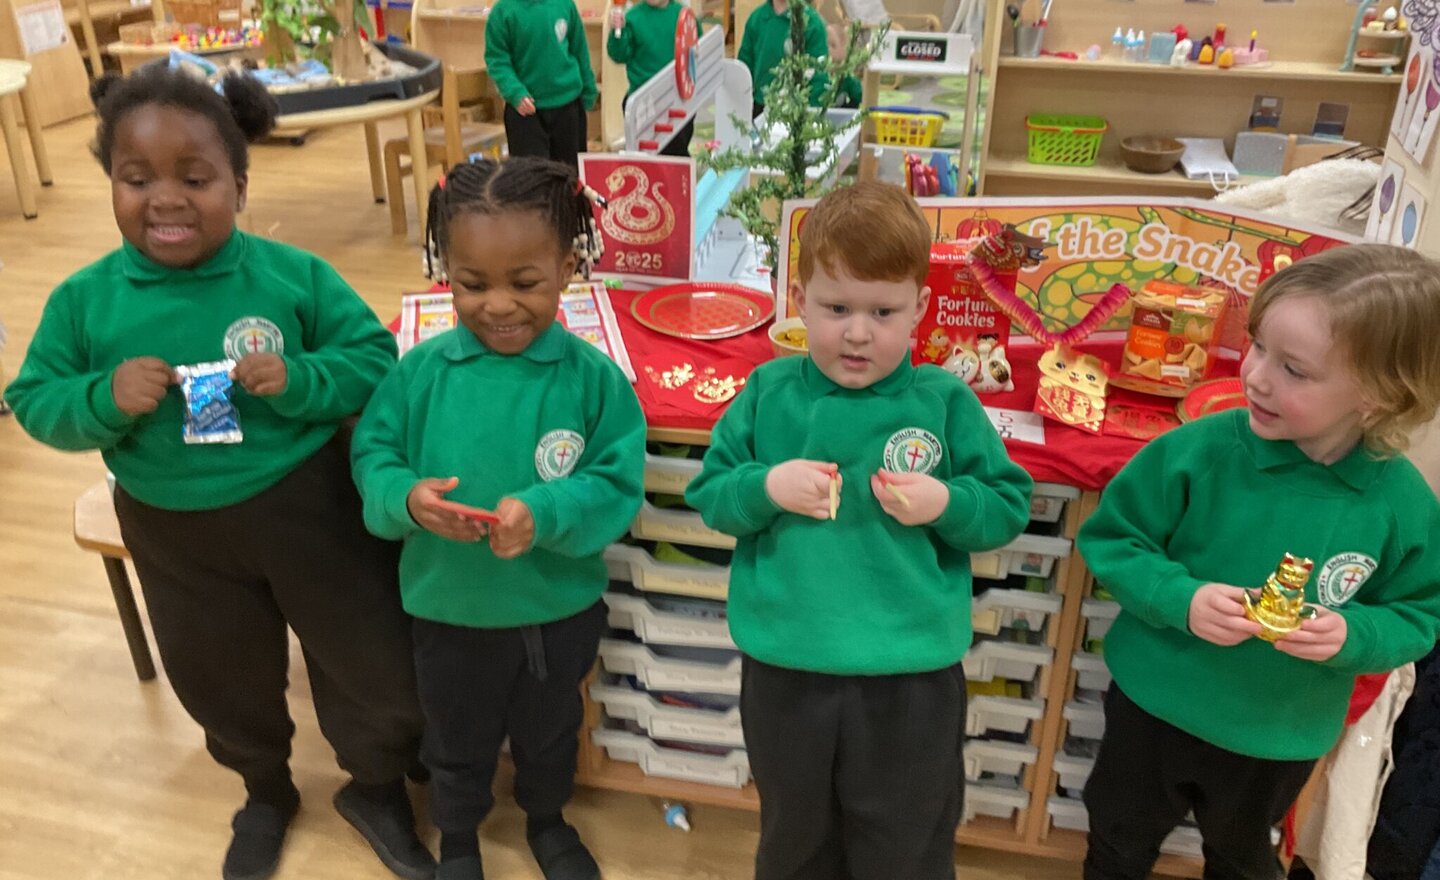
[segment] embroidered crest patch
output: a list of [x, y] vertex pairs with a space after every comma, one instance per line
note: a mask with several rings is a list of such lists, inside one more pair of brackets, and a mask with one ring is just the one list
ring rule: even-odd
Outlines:
[[584, 438], [576, 432], [562, 429], [549, 432], [542, 437], [537, 445], [535, 453], [535, 464], [538, 475], [546, 482], [566, 477], [574, 470], [585, 448]]
[[887, 440], [883, 455], [884, 468], [889, 471], [929, 474], [938, 466], [943, 454], [942, 446], [936, 435], [917, 427], [909, 427], [896, 432]]
[[1317, 596], [1322, 604], [1329, 607], [1341, 607], [1353, 597], [1379, 566], [1377, 561], [1364, 553], [1349, 552], [1336, 555], [1324, 563], [1317, 578]]
[[250, 316], [236, 320], [226, 329], [223, 339], [223, 350], [228, 358], [238, 361], [248, 354], [270, 353], [284, 355], [284, 337], [278, 327], [272, 322], [262, 317]]

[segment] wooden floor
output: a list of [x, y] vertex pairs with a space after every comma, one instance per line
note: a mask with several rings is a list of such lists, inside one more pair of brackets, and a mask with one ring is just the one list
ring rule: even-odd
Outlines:
[[[231, 814], [243, 798], [238, 779], [209, 760], [198, 729], [183, 713], [163, 678], [143, 686], [135, 679], [99, 559], [76, 548], [71, 539], [71, 502], [104, 473], [98, 454], [59, 454], [28, 439], [8, 416], [0, 419], [0, 880], [188, 880], [217, 877]], [[372, 202], [360, 130], [316, 132], [302, 148], [279, 142], [254, 149], [249, 209], [241, 226], [310, 249], [330, 261], [383, 317], [395, 314], [402, 291], [424, 288], [413, 216], [409, 241], [391, 237], [386, 207]], [[39, 193], [39, 219], [22, 220], [7, 165], [0, 164], [0, 312], [10, 339], [0, 359], [8, 376], [17, 370], [49, 292], [64, 277], [118, 245], [107, 181], [86, 151], [94, 123], [81, 121], [45, 130], [57, 182]], [[755, 815], [715, 808], [692, 809], [693, 834], [666, 829], [657, 803], [640, 796], [582, 790], [569, 812], [595, 851], [608, 880], [736, 880], [747, 877], [757, 836]], [[293, 764], [304, 801], [278, 877], [313, 880], [366, 880], [390, 877], [328, 804], [343, 778], [317, 729], [301, 675], [291, 697], [299, 730]], [[488, 875], [499, 880], [540, 878], [523, 842], [523, 817], [506, 794], [482, 832]], [[956, 852], [962, 877], [977, 880], [1080, 877], [1075, 865], [969, 849]]]

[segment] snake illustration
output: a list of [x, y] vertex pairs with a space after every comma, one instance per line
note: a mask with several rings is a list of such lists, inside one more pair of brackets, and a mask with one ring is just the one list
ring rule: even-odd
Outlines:
[[639, 167], [626, 165], [617, 168], [608, 175], [605, 183], [610, 193], [618, 193], [628, 180], [635, 184], [625, 195], [611, 197], [608, 209], [602, 215], [601, 224], [606, 233], [616, 240], [631, 245], [646, 245], [660, 242], [670, 235], [675, 225], [674, 211], [668, 201], [661, 196], [662, 181], [651, 185], [647, 176]]

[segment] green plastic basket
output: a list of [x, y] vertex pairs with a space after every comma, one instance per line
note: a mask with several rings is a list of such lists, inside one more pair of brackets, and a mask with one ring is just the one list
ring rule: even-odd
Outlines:
[[1096, 163], [1101, 141], [1109, 125], [1103, 118], [1094, 116], [1032, 115], [1026, 118], [1028, 138], [1028, 161], [1033, 164], [1076, 166], [1090, 166]]

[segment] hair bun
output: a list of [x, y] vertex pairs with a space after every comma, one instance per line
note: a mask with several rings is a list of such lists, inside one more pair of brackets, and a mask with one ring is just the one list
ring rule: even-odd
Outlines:
[[274, 128], [278, 112], [278, 103], [257, 78], [238, 72], [233, 72], [226, 75], [222, 82], [221, 92], [238, 126], [248, 141], [253, 142], [265, 136]]
[[107, 94], [111, 93], [117, 85], [121, 83], [123, 78], [115, 72], [107, 72], [91, 83], [89, 89], [89, 95], [93, 105], [98, 107]]

